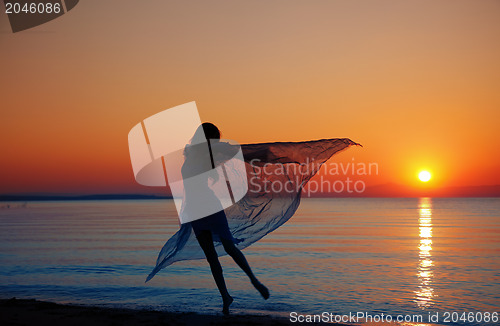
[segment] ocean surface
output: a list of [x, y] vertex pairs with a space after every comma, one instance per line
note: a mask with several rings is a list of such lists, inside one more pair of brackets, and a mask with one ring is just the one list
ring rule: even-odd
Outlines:
[[[492, 316], [500, 311], [500, 198], [435, 198], [372, 199], [367, 198], [316, 199], [305, 198], [294, 217], [277, 230], [243, 251], [256, 275], [271, 290], [271, 299], [264, 301], [250, 283], [245, 275], [229, 257], [222, 257], [221, 261], [229, 290], [235, 299], [231, 312], [237, 314], [249, 313], [288, 316], [292, 312], [303, 315], [327, 312], [336, 315], [363, 313], [373, 316], [401, 316], [425, 323], [438, 312], [438, 323], [446, 325], [483, 325], [488, 313]], [[143, 283], [155, 264], [157, 254], [166, 241], [180, 227], [172, 200], [103, 201], [67, 201], [15, 203], [0, 203], [0, 298], [32, 298], [63, 303], [210, 313], [220, 313], [221, 300], [205, 260], [179, 262], [164, 269], [149, 282]], [[467, 321], [460, 320], [464, 313], [474, 313]]]

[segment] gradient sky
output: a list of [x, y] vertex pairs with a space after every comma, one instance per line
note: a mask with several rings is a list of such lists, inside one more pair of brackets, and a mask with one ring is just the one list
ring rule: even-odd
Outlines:
[[127, 134], [131, 127], [143, 119], [164, 109], [195, 100], [203, 120], [215, 122], [226, 137], [243, 143], [310, 140], [324, 138], [346, 137], [363, 144], [364, 148], [352, 148], [335, 157], [335, 161], [378, 162], [380, 175], [366, 178], [368, 185], [390, 183], [417, 186], [416, 172], [425, 167], [433, 172], [432, 187], [500, 184], [500, 1], [467, 1], [186, 1], [86, 0], [58, 19], [26, 31], [12, 34], [5, 13], [0, 14], [0, 61], [1, 127], [0, 193], [133, 193], [159, 191], [135, 184], [128, 154]]

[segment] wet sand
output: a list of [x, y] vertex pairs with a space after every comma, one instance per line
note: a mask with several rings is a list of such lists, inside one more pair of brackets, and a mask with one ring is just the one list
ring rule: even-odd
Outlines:
[[[268, 316], [246, 315], [232, 315], [228, 316], [218, 315], [210, 315], [194, 313], [187, 313], [115, 308], [108, 308], [59, 304], [31, 299], [12, 299], [0, 299], [0, 325], [27, 325], [74, 326], [85, 325], [98, 326], [107, 325], [111, 326], [126, 325], [230, 325], [296, 325], [300, 323], [292, 323], [286, 318], [280, 318]], [[315, 323], [308, 323], [308, 325], [320, 325]]]

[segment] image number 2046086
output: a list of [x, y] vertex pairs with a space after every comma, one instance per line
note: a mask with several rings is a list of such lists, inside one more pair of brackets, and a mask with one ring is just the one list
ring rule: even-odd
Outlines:
[[5, 14], [7, 14], [13, 32], [15, 33], [41, 25], [50, 21], [63, 15], [73, 8], [78, 4], [79, 0], [52, 0], [38, 1], [34, 0], [30, 1], [14, 1], [4, 0], [5, 10]]

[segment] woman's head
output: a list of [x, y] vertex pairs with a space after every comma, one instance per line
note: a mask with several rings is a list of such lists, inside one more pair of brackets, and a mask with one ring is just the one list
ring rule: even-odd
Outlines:
[[221, 136], [219, 129], [213, 124], [208, 122], [205, 122], [200, 125], [197, 129], [191, 140], [191, 144], [204, 142], [207, 140], [220, 140], [220, 136]]
[[220, 136], [221, 136], [219, 129], [213, 124], [208, 122], [206, 122], [201, 125], [201, 127], [202, 127], [207, 140], [214, 139], [220, 140]]

